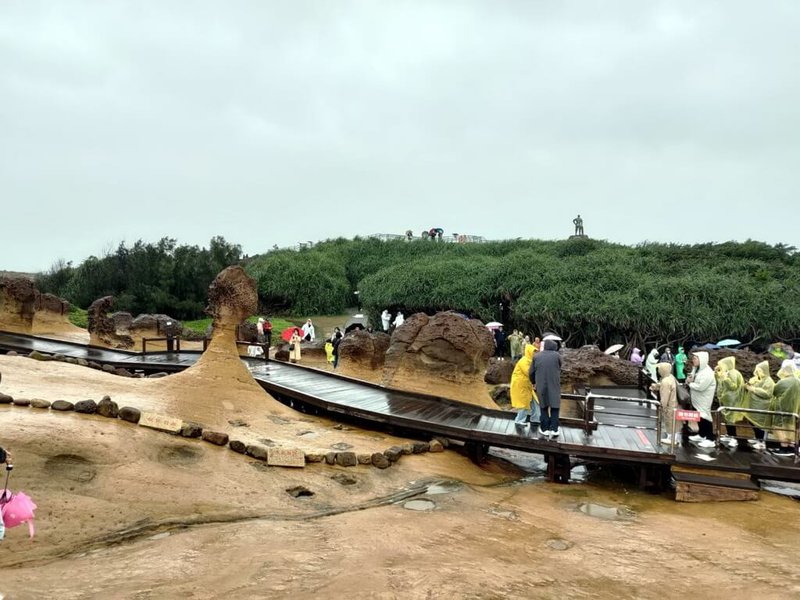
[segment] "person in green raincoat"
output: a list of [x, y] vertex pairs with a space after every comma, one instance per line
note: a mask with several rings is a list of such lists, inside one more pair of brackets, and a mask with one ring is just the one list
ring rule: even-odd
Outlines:
[[[769, 374], [769, 361], [763, 361], [756, 365], [753, 376], [744, 387], [743, 408], [748, 408], [762, 410], [769, 410], [771, 404], [775, 383]], [[754, 425], [755, 440], [747, 440], [756, 449], [761, 450], [766, 449], [765, 438], [765, 429], [771, 428], [772, 420], [770, 415], [755, 413], [744, 413], [746, 419]]]
[[679, 345], [678, 352], [674, 358], [674, 362], [676, 377], [677, 381], [682, 383], [686, 378], [685, 369], [685, 365], [688, 359], [683, 347]]
[[[715, 369], [715, 375], [717, 383], [716, 396], [721, 406], [737, 408], [742, 406], [744, 389], [744, 379], [742, 375], [735, 367], [735, 357], [730, 356], [720, 360]], [[742, 413], [724, 412], [723, 414], [725, 421], [727, 435], [720, 437], [720, 442], [733, 449], [739, 445], [736, 436], [736, 424], [742, 417]]]
[[[800, 414], [800, 379], [794, 362], [790, 360], [785, 360], [777, 374], [779, 379], [773, 390], [773, 396], [770, 406], [770, 410], [788, 413]], [[781, 444], [782, 452], [789, 452], [795, 440], [795, 431], [796, 423], [794, 418], [790, 416], [774, 415], [772, 421], [773, 433], [775, 437]]]

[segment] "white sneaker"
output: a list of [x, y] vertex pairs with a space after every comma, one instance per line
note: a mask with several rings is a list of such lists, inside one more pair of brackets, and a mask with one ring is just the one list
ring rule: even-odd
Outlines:
[[670, 444], [672, 443], [672, 439], [670, 436], [666, 436], [660, 440], [660, 443], [665, 444]]
[[735, 438], [728, 438], [725, 442], [724, 440], [725, 446], [726, 444], [729, 448], [734, 449], [738, 447], [738, 440]]
[[706, 439], [698, 434], [694, 434], [696, 435], [689, 436], [689, 440], [694, 442], [698, 442], [704, 439]]
[[719, 441], [724, 444], [726, 444], [730, 441], [731, 437], [727, 435], [724, 435], [719, 437]]
[[557, 437], [561, 435], [560, 427], [555, 430], [555, 431], [552, 430], [548, 433], [553, 437]]
[[748, 439], [747, 442], [749, 445], [753, 446], [759, 443], [759, 440], [752, 438], [753, 439]]
[[716, 446], [716, 445], [713, 441], [706, 439], [702, 439], [696, 443], [697, 446], [703, 448], [712, 448]]
[[540, 425], [538, 429], [538, 434], [541, 436], [548, 437], [549, 435], [549, 431], [544, 431], [540, 428], [542, 427]]
[[752, 445], [752, 449], [755, 450], [765, 450], [766, 446], [765, 442], [759, 441], [756, 442], [756, 443]]

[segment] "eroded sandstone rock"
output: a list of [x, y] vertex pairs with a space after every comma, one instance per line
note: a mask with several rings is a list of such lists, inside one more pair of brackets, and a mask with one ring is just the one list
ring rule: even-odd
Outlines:
[[467, 319], [453, 312], [442, 312], [430, 317], [422, 312], [412, 315], [393, 334], [386, 356], [382, 382], [387, 386], [454, 399], [486, 407], [497, 408], [487, 392], [483, 379], [488, 360], [494, 349], [493, 338], [488, 330], [479, 320]]

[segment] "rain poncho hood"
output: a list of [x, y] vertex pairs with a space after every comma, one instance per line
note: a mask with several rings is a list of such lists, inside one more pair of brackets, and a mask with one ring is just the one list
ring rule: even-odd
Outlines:
[[[735, 367], [735, 357], [726, 357], [719, 361], [715, 370], [717, 386], [716, 395], [721, 406], [732, 407], [742, 407], [744, 388], [744, 379], [741, 373]], [[725, 422], [729, 425], [733, 425], [743, 417], [743, 413], [723, 412]]]
[[539, 403], [531, 383], [528, 375], [534, 355], [537, 350], [534, 344], [528, 344], [525, 348], [524, 355], [516, 364], [512, 373], [510, 387], [511, 405], [515, 408], [529, 410], [532, 398]]
[[712, 420], [711, 409], [713, 403], [716, 387], [715, 375], [712, 369], [708, 366], [709, 360], [709, 356], [707, 352], [700, 351], [693, 353], [698, 359], [698, 366], [693, 380], [689, 385], [691, 392], [691, 400], [693, 408], [701, 413], [701, 418], [710, 421]]
[[[743, 407], [761, 410], [769, 410], [772, 400], [775, 384], [769, 373], [769, 365], [768, 361], [763, 361], [755, 366], [753, 377], [748, 380], [748, 387], [745, 392]], [[763, 429], [769, 428], [772, 422], [770, 415], [754, 413], [745, 413], [745, 417], [754, 425]]]

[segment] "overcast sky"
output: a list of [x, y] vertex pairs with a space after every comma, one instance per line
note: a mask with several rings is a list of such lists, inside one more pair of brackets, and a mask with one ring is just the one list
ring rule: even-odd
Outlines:
[[176, 2], [3, 0], [0, 4], [0, 269], [31, 271], [46, 269], [58, 257], [77, 262], [120, 243], [171, 236], [181, 243], [204, 244], [219, 234], [251, 254], [301, 241], [433, 228], [491, 238], [562, 238], [572, 233], [572, 217], [581, 212], [589, 236], [629, 244], [646, 240], [690, 242], [754, 239], [798, 245], [800, 154], [800, 1], [737, 1], [406, 1]]

